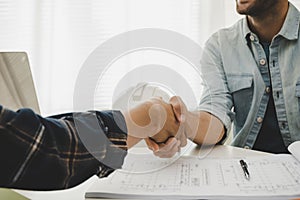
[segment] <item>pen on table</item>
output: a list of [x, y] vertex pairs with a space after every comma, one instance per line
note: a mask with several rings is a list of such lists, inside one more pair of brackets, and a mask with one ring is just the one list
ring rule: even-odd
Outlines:
[[244, 173], [245, 178], [248, 180], [250, 180], [250, 173], [249, 173], [247, 164], [244, 160], [240, 160], [240, 164]]

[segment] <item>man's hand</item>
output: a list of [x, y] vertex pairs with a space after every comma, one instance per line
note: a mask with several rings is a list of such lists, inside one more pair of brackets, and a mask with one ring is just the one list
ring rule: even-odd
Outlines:
[[158, 140], [153, 140], [148, 138], [146, 141], [148, 148], [152, 150], [156, 156], [163, 158], [166, 158], [174, 156], [179, 150], [180, 152], [180, 148], [186, 146], [187, 142], [187, 135], [185, 129], [185, 122], [186, 116], [185, 116], [188, 112], [186, 105], [184, 103], [180, 97], [175, 96], [170, 99], [170, 103], [172, 107], [173, 115], [175, 116], [176, 120], [180, 125], [176, 135], [172, 135], [175, 137], [170, 138], [162, 144], [160, 143], [154, 142]]
[[181, 146], [181, 142], [177, 138], [173, 137], [171, 138], [170, 138], [163, 144], [158, 145], [158, 144], [151, 139], [148, 138], [146, 139], [145, 140], [149, 149], [153, 151], [154, 155], [159, 157], [162, 158], [168, 158], [173, 157], [176, 153], [180, 151]]
[[178, 120], [176, 118], [175, 114], [174, 114], [172, 105], [166, 103], [160, 99], [155, 99], [156, 101], [155, 103], [162, 105], [166, 115], [165, 116], [165, 121], [162, 128], [161, 129], [158, 133], [150, 137], [153, 141], [159, 144], [162, 144], [166, 142], [169, 138], [174, 137], [178, 134], [178, 132], [180, 124]]
[[[127, 112], [123, 112], [127, 126], [128, 132], [128, 146], [131, 147], [142, 139], [151, 137], [153, 141], [155, 141], [158, 143], [162, 143], [166, 142], [169, 138], [174, 137], [177, 135], [180, 126], [179, 122], [174, 114], [172, 105], [165, 102], [160, 98], [153, 98], [139, 105], [132, 109]], [[170, 145], [174, 143], [170, 142], [167, 144]], [[172, 147], [168, 147], [168, 149]]]

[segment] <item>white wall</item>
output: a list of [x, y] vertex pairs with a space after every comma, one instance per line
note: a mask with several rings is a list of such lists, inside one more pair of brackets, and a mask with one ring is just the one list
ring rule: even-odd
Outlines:
[[[235, 13], [235, 0], [125, 0], [35, 0], [0, 0], [0, 51], [28, 51], [42, 113], [46, 115], [60, 112], [73, 111], [73, 93], [75, 81], [82, 64], [91, 52], [99, 45], [111, 37], [126, 31], [142, 28], [162, 28], [176, 31], [187, 36], [203, 46], [204, 43], [212, 33], [223, 27], [229, 26], [241, 17]], [[299, 7], [299, 0], [291, 0]], [[109, 101], [108, 106], [112, 104]], [[197, 83], [193, 87], [197, 87]]]

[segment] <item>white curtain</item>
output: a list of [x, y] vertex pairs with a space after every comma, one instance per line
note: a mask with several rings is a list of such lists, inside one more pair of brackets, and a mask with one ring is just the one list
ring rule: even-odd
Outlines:
[[[70, 1], [66, 0], [0, 0], [0, 51], [26, 51], [28, 54], [37, 91], [38, 98], [42, 114], [46, 115], [73, 110], [73, 96], [75, 81], [81, 67], [88, 55], [99, 45], [110, 38], [124, 32], [141, 28], [158, 28], [172, 30], [185, 35], [202, 46], [211, 34], [221, 28], [229, 26], [241, 17], [235, 13], [235, 0], [74, 0]], [[112, 104], [107, 101], [107, 109]], [[192, 87], [197, 88], [196, 82]]]

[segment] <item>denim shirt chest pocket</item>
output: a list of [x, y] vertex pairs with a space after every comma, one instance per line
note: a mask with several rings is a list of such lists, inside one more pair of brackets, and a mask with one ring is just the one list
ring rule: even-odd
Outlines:
[[254, 87], [253, 86], [253, 76], [251, 75], [240, 75], [230, 74], [232, 75], [227, 75], [227, 79], [228, 87], [230, 93], [232, 97], [233, 105], [233, 112], [235, 112], [235, 117], [234, 122], [235, 120], [236, 130], [237, 132], [243, 127], [246, 120], [248, 116], [250, 108], [252, 104]]

